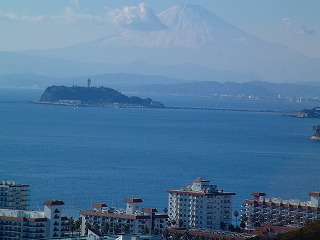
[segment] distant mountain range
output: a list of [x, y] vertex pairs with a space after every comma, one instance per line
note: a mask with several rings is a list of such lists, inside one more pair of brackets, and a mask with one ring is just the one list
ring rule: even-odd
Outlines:
[[158, 75], [189, 80], [227, 82], [225, 81], [244, 82], [257, 81], [280, 82], [319, 82], [320, 70], [320, 58], [310, 58], [290, 48], [280, 44], [267, 42], [257, 38], [241, 30], [200, 6], [194, 5], [176, 5], [157, 15], [163, 26], [153, 31], [138, 31], [130, 30], [111, 36], [64, 48], [21, 52], [0, 52], [1, 63], [0, 70], [2, 74], [30, 73], [54, 77], [71, 77], [109, 73], [127, 73], [145, 75]]
[[226, 82], [222, 83], [215, 81], [189, 81], [177, 78], [172, 78], [164, 76], [150, 75], [128, 74], [123, 73], [115, 74], [103, 74], [91, 76], [83, 76], [66, 78], [48, 77], [43, 75], [25, 74], [14, 74], [0, 75], [0, 87], [15, 88], [40, 88], [44, 89], [48, 86], [53, 84], [57, 85], [76, 86], [85, 86], [89, 77], [92, 81], [92, 85], [97, 87], [102, 86], [114, 88], [122, 92], [130, 92], [150, 94], [178, 95], [201, 96], [218, 96], [222, 95], [247, 97], [252, 96], [256, 97], [277, 98], [298, 98], [302, 97], [307, 98], [320, 98], [320, 83], [291, 84], [285, 83], [279, 84], [260, 81], [253, 81], [240, 83], [234, 82]]

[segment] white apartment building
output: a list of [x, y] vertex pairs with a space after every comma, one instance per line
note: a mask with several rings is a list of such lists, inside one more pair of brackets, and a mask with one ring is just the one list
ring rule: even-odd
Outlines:
[[138, 234], [148, 232], [153, 234], [155, 229], [160, 235], [167, 226], [168, 215], [164, 214], [156, 214], [157, 210], [153, 208], [140, 208], [140, 203], [143, 202], [141, 198], [125, 198], [126, 205], [126, 209], [122, 209], [113, 207], [109, 207], [103, 203], [97, 203], [93, 204], [93, 210], [84, 210], [80, 211], [80, 215], [82, 218], [82, 229], [81, 234], [85, 235], [86, 230], [85, 228], [88, 222], [92, 228], [97, 224], [102, 232], [106, 224], [107, 224], [109, 228], [108, 233], [123, 233]]
[[173, 227], [182, 227], [186, 228], [195, 227], [199, 228], [222, 229], [224, 224], [226, 230], [232, 222], [232, 197], [236, 193], [229, 192], [225, 192], [221, 189], [218, 189], [216, 185], [210, 185], [210, 181], [199, 178], [186, 187], [179, 190], [167, 190], [169, 195], [168, 210], [169, 219]]
[[246, 221], [245, 221], [247, 229], [253, 229], [256, 227], [264, 225], [296, 225], [301, 226], [316, 219], [320, 219], [320, 192], [310, 192], [309, 195], [312, 200], [303, 202], [303, 201], [296, 199], [285, 200], [278, 197], [267, 198], [265, 192], [252, 192], [253, 199], [245, 200], [245, 209]]
[[1, 180], [0, 183], [0, 208], [12, 209], [21, 210], [27, 210], [28, 208], [29, 185], [21, 184], [17, 184], [16, 182], [12, 181], [7, 181]]
[[0, 209], [0, 240], [22, 239], [20, 240], [29, 239], [46, 239], [58, 237], [63, 237], [67, 231], [67, 218], [60, 213], [65, 202], [57, 200], [44, 201], [44, 211], [13, 210], [11, 209]]

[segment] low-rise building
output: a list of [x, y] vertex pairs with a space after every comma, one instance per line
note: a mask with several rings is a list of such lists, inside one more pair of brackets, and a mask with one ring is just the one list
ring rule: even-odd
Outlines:
[[44, 201], [44, 211], [15, 210], [9, 209], [0, 209], [0, 240], [21, 239], [45, 239], [57, 237], [63, 237], [67, 231], [67, 217], [63, 216], [61, 212], [64, 204], [63, 201], [56, 200]]
[[169, 195], [168, 210], [169, 219], [173, 226], [183, 227], [188, 228], [193, 227], [215, 229], [226, 229], [232, 222], [232, 197], [236, 193], [229, 192], [225, 192], [221, 189], [218, 189], [217, 185], [210, 185], [210, 181], [198, 178], [191, 184], [184, 188], [177, 190], [167, 190]]
[[264, 225], [297, 225], [301, 226], [316, 219], [320, 219], [320, 192], [310, 192], [309, 195], [312, 200], [303, 202], [303, 201], [296, 199], [284, 200], [280, 198], [276, 197], [271, 198], [267, 198], [265, 192], [252, 192], [253, 199], [245, 200], [245, 223], [247, 229], [253, 229], [256, 227]]
[[162, 232], [167, 226], [168, 215], [164, 214], [157, 214], [157, 210], [153, 208], [140, 208], [140, 203], [143, 202], [141, 198], [125, 198], [126, 205], [126, 209], [114, 208], [116, 207], [110, 207], [103, 203], [97, 203], [93, 204], [93, 210], [84, 210], [80, 211], [80, 215], [82, 218], [82, 227], [81, 234], [85, 235], [88, 226], [98, 226], [99, 230], [105, 234], [110, 233], [128, 233], [132, 234], [147, 233], [154, 233], [161, 234]]

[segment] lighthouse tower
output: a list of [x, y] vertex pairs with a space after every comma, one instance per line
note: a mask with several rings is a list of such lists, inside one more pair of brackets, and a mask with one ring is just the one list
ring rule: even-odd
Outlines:
[[90, 77], [87, 81], [87, 87], [90, 88], [91, 82], [91, 81]]

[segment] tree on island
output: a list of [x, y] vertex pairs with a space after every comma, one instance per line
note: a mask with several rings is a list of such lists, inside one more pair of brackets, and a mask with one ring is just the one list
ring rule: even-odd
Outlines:
[[320, 125], [316, 125], [318, 126], [313, 126], [313, 130], [318, 133], [320, 133]]

